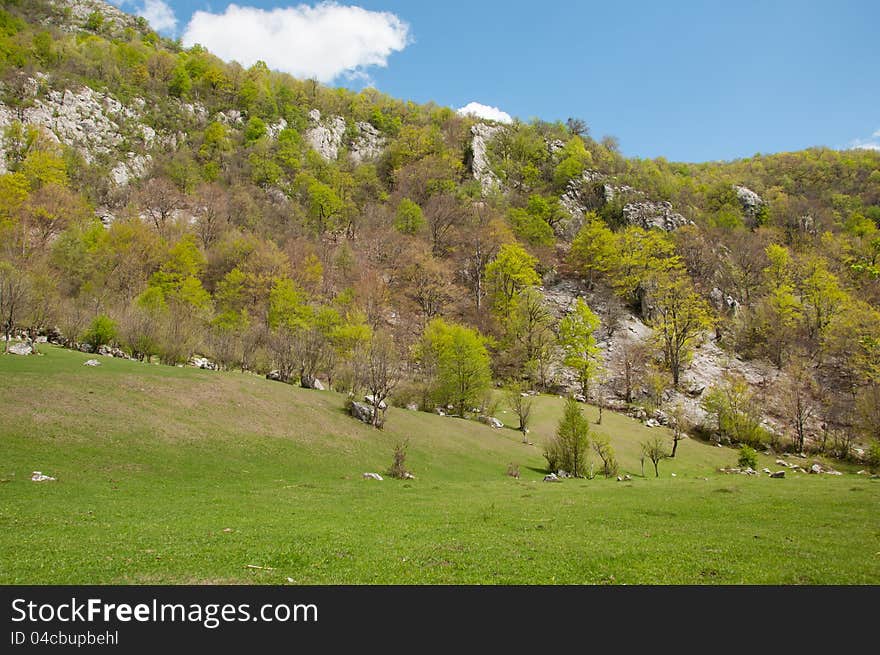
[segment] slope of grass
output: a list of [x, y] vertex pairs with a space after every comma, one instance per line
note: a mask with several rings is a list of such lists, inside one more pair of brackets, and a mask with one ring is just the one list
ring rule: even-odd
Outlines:
[[[45, 346], [41, 357], [0, 356], [0, 583], [197, 583], [202, 582], [331, 583], [880, 583], [880, 484], [863, 476], [793, 476], [780, 480], [722, 475], [716, 468], [735, 463], [736, 451], [687, 440], [680, 445], [678, 458], [661, 462], [661, 478], [640, 477], [639, 441], [659, 431], [608, 411], [596, 428], [610, 436], [630, 482], [598, 479], [545, 484], [541, 445], [555, 427], [563, 400], [547, 396], [537, 399], [530, 447], [511, 429], [495, 430], [475, 422], [390, 408], [386, 431], [378, 432], [347, 417], [339, 394], [305, 390], [248, 375], [156, 366], [102, 357], [100, 368], [83, 367], [86, 355]], [[395, 442], [410, 439], [408, 461], [416, 481], [364, 481], [362, 472], [387, 470]], [[57, 482], [35, 483], [28, 479], [35, 469], [58, 478]], [[521, 480], [504, 475], [508, 462], [520, 464]], [[509, 411], [498, 415], [510, 425], [516, 422]]]

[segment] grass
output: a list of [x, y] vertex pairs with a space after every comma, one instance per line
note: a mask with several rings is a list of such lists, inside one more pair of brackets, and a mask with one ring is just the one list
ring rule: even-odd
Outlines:
[[[40, 357], [0, 356], [0, 584], [166, 583], [506, 583], [784, 583], [880, 583], [880, 482], [848, 473], [842, 476], [789, 475], [785, 480], [719, 474], [718, 467], [735, 465], [737, 451], [692, 440], [681, 442], [677, 459], [661, 461], [659, 479], [646, 461], [646, 477], [641, 477], [638, 441], [665, 429], [645, 427], [626, 417], [606, 411], [598, 429], [611, 436], [622, 470], [634, 476], [630, 482], [599, 479], [545, 484], [541, 442], [553, 432], [563, 404], [558, 397], [537, 398], [530, 447], [514, 429], [497, 430], [469, 421], [390, 408], [386, 431], [378, 432], [346, 416], [341, 395], [295, 388], [250, 375], [158, 366], [102, 357], [100, 367], [83, 367], [88, 355], [45, 346]], [[362, 472], [388, 470], [395, 442], [409, 438], [408, 464], [417, 480], [364, 481]], [[35, 483], [28, 479], [35, 469], [58, 478], [57, 482]], [[520, 465], [519, 481], [505, 475], [509, 461]], [[516, 420], [509, 410], [498, 417], [513, 426]], [[759, 467], [773, 466], [773, 458], [760, 456]]]

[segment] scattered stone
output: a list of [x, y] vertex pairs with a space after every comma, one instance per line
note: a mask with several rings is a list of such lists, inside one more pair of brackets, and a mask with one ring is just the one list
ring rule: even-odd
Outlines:
[[621, 476], [617, 476], [616, 480], [619, 482], [623, 481], [623, 478]]
[[586, 403], [587, 401], [586, 397], [583, 394], [577, 393], [573, 395], [573, 398], [578, 402], [582, 403]]
[[57, 478], [42, 474], [42, 472], [38, 471], [33, 471], [31, 478], [32, 481], [37, 482], [52, 481], [56, 481]]
[[33, 348], [30, 344], [23, 342], [19, 342], [9, 346], [8, 351], [9, 354], [20, 355], [24, 356], [33, 354]]
[[544, 482], [561, 482], [561, 480], [556, 474], [552, 473], [546, 475], [543, 479]]
[[100, 366], [101, 362], [95, 359], [90, 359], [86, 361], [85, 361], [83, 365], [93, 367]]
[[812, 474], [819, 474], [823, 472], [823, 470], [820, 464], [816, 463], [815, 463], [810, 467], [809, 472]]
[[204, 357], [194, 355], [188, 360], [188, 365], [201, 369], [208, 370], [218, 370], [219, 368], [215, 363], [208, 359]]
[[624, 477], [624, 481], [631, 481], [632, 479], [630, 475], [629, 474], [625, 474]]
[[383, 480], [382, 476], [377, 473], [373, 472], [367, 472], [363, 473], [363, 478], [366, 479], [371, 479], [381, 481]]
[[858, 475], [868, 475], [868, 472], [865, 470], [861, 470], [856, 473]]
[[312, 383], [312, 389], [322, 391], [326, 390], [326, 388], [323, 384], [319, 379], [315, 378]]
[[417, 403], [408, 403], [405, 408], [410, 411], [418, 411], [419, 407]]
[[415, 476], [411, 473], [407, 471], [407, 472], [404, 473], [403, 479], [412, 480], [416, 479], [415, 478]]
[[776, 479], [780, 479], [785, 477], [785, 471], [783, 470], [779, 470], [781, 471], [777, 471], [770, 474], [770, 477]]
[[572, 476], [571, 474], [566, 471], [562, 469], [558, 469], [556, 472], [556, 476], [561, 479], [567, 478], [571, 478]]
[[771, 470], [768, 468], [766, 467], [762, 469], [762, 472], [766, 474], [771, 474]]
[[648, 427], [659, 427], [660, 423], [655, 419], [654, 418], [650, 418], [645, 421], [645, 426]]
[[266, 374], [266, 379], [275, 381], [279, 381], [283, 382], [281, 374], [279, 370], [272, 370]]
[[675, 473], [671, 473], [671, 477], [677, 477], [677, 474]]
[[783, 460], [779, 459], [778, 459], [775, 461], [776, 465], [788, 467], [789, 465], [788, 463]]

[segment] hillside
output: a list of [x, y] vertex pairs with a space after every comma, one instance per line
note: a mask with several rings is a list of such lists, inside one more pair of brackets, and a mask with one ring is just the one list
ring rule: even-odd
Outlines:
[[[879, 579], [877, 514], [880, 484], [866, 476], [790, 475], [783, 480], [717, 473], [717, 467], [734, 465], [737, 452], [687, 439], [674, 459], [661, 462], [661, 478], [641, 477], [637, 441], [653, 431], [633, 420], [607, 412], [596, 429], [610, 435], [630, 483], [601, 478], [547, 483], [539, 445], [552, 430], [562, 407], [559, 398], [541, 396], [532, 437], [535, 446], [524, 446], [514, 429], [495, 430], [474, 422], [393, 408], [384, 432], [363, 426], [343, 412], [344, 396], [274, 383], [253, 375], [150, 365], [100, 356], [100, 367], [82, 366], [91, 356], [49, 346], [41, 357], [0, 357], [2, 464], [0, 469], [1, 583], [268, 583], [876, 583]], [[362, 480], [362, 472], [387, 470], [395, 440], [410, 439], [407, 461], [415, 480]], [[504, 475], [509, 462], [520, 464], [520, 480]], [[58, 479], [31, 483], [33, 469]]]
[[[613, 137], [593, 137], [585, 120], [491, 123], [439, 106], [391, 98], [371, 88], [358, 92], [291, 78], [259, 63], [247, 68], [222, 61], [200, 46], [187, 49], [153, 32], [147, 24], [99, 0], [4, 0], [0, 14], [0, 322], [5, 350], [64, 358], [78, 351], [116, 356], [95, 374], [150, 362], [174, 394], [156, 393], [151, 416], [178, 423], [184, 403], [236, 397], [234, 387], [174, 388], [180, 365], [222, 370], [223, 385], [262, 383], [266, 375], [291, 384], [267, 387], [262, 413], [242, 423], [226, 411], [227, 429], [207, 415], [198, 430], [235, 438], [237, 429], [269, 440], [285, 393], [299, 399], [297, 444], [314, 428], [314, 456], [342, 476], [367, 465], [359, 460], [335, 470], [331, 435], [352, 430], [342, 405], [310, 392], [323, 386], [357, 402], [369, 394], [374, 406], [361, 411], [383, 431], [360, 428], [363, 440], [382, 442], [381, 463], [394, 440], [432, 425], [441, 435], [449, 424], [438, 412], [486, 421], [503, 416], [504, 397], [541, 392], [526, 434], [553, 434], [546, 398], [573, 395], [588, 414], [603, 406], [610, 426], [631, 424], [624, 414], [638, 418], [646, 435], [677, 426], [699, 443], [708, 470], [723, 464], [707, 443], [749, 445], [760, 452], [836, 459], [836, 468], [880, 470], [880, 152], [821, 148], [699, 164], [625, 158]], [[521, 448], [512, 437], [490, 460], [471, 461], [462, 442], [417, 452], [425, 462], [436, 456], [449, 480], [494, 471]], [[643, 438], [616, 443], [617, 460], [631, 472]], [[1, 364], [17, 377], [43, 358], [8, 354]], [[70, 429], [67, 412], [48, 406], [44, 419]], [[110, 420], [100, 403], [95, 414], [75, 415], [86, 424]], [[123, 416], [143, 402], [135, 395], [112, 410]], [[483, 424], [461, 420], [463, 435], [485, 433]], [[544, 468], [540, 448], [523, 465]], [[61, 355], [46, 341], [72, 350]]]

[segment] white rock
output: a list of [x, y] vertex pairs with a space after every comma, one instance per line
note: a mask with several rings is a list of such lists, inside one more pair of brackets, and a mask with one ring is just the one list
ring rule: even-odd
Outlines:
[[471, 127], [472, 138], [471, 147], [473, 157], [472, 162], [472, 171], [474, 178], [480, 182], [483, 193], [487, 195], [492, 189], [500, 187], [500, 181], [491, 169], [487, 152], [487, 144], [500, 130], [506, 129], [501, 126], [478, 123]]
[[52, 481], [56, 481], [57, 478], [42, 474], [42, 472], [38, 471], [34, 471], [31, 476], [31, 480], [35, 482]]
[[93, 367], [100, 366], [101, 362], [95, 359], [90, 359], [86, 361], [85, 361], [83, 365]]
[[16, 355], [29, 355], [33, 354], [33, 349], [31, 345], [25, 342], [18, 342], [9, 346], [8, 353]]
[[371, 479], [381, 481], [383, 480], [382, 476], [377, 473], [373, 472], [367, 472], [363, 473], [363, 478], [366, 479]]

